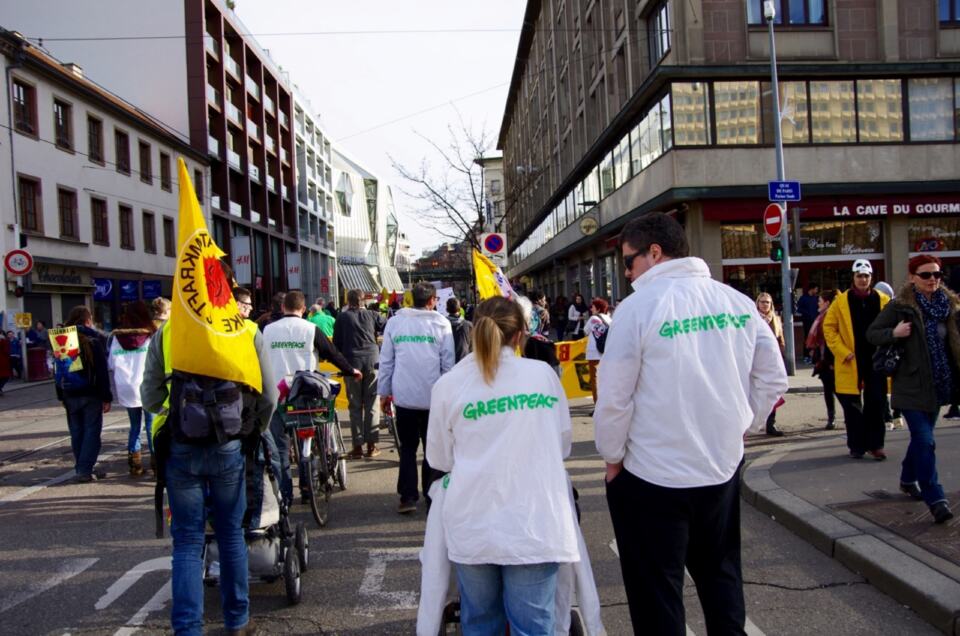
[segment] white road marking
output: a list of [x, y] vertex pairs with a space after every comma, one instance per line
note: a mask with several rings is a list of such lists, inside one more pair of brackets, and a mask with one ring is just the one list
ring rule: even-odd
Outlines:
[[0, 603], [0, 614], [42, 593], [83, 572], [99, 560], [98, 558], [80, 558], [78, 559], [69, 559], [63, 562], [56, 574], [45, 581], [30, 583], [18, 592]]
[[356, 615], [372, 617], [381, 611], [390, 610], [405, 610], [418, 609], [417, 591], [383, 591], [383, 584], [388, 562], [411, 560], [418, 560], [420, 548], [387, 548], [369, 550], [369, 561], [358, 591], [360, 602], [354, 611]]
[[136, 633], [146, 620], [149, 615], [154, 612], [162, 611], [165, 607], [172, 599], [172, 580], [168, 580], [164, 586], [126, 623], [126, 625], [115, 632], [113, 636], [131, 636]]
[[[18, 501], [30, 496], [50, 486], [56, 485], [70, 480], [77, 476], [75, 472], [72, 470], [53, 478], [41, 484], [24, 488], [2, 497], [0, 497], [0, 506], [9, 503]], [[112, 459], [120, 455], [120, 452], [114, 452], [100, 457], [97, 462], [104, 462]]]
[[102, 597], [94, 604], [97, 611], [105, 609], [137, 582], [147, 573], [172, 569], [172, 560], [170, 556], [165, 556], [144, 561], [129, 570], [110, 586]]

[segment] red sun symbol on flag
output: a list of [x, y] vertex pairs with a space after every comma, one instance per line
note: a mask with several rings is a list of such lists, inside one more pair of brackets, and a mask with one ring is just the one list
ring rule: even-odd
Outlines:
[[57, 343], [57, 356], [61, 359], [69, 358], [74, 359], [79, 355], [79, 349], [68, 349], [67, 347], [69, 339], [67, 335], [57, 335], [55, 339]]
[[224, 273], [219, 260], [215, 258], [204, 258], [204, 270], [207, 292], [210, 303], [215, 307], [220, 308], [226, 306], [232, 298], [230, 285]]

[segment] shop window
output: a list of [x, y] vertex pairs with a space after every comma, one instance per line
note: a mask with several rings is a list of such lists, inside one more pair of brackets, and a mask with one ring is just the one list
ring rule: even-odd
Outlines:
[[676, 146], [707, 145], [711, 143], [709, 120], [709, 105], [707, 95], [707, 84], [699, 82], [689, 83], [672, 83], [672, 90], [673, 134]]
[[[846, 257], [865, 254], [875, 254], [883, 252], [881, 221], [855, 221], [813, 220], [800, 223], [800, 244], [791, 243], [791, 256], [831, 256]], [[751, 259], [758, 258], [769, 259], [770, 244], [766, 239], [761, 223], [745, 223], [741, 224], [726, 224], [721, 227], [722, 259]]]
[[[782, 139], [784, 144], [809, 143], [809, 114], [806, 82], [779, 82]], [[763, 143], [770, 144], [775, 143], [774, 134], [774, 122], [772, 96], [772, 85], [764, 81], [761, 85], [761, 104], [763, 127]]]
[[894, 142], [903, 140], [902, 80], [875, 80], [857, 80], [856, 84], [857, 96], [859, 141], [864, 142]]
[[717, 145], [758, 144], [760, 124], [758, 82], [740, 81], [738, 82], [715, 82], [713, 87]]
[[956, 25], [960, 24], [960, 0], [939, 0], [939, 19], [942, 24], [949, 24]]
[[[775, 24], [788, 24], [794, 26], [821, 26], [826, 24], [826, 0], [775, 0], [776, 11]], [[748, 23], [752, 25], [759, 25], [766, 24], [763, 9], [763, 0], [747, 0]]]
[[812, 136], [814, 143], [849, 143], [856, 142], [854, 81], [810, 81], [809, 88]]
[[954, 81], [949, 78], [920, 78], [908, 80], [908, 101], [910, 136], [910, 141], [937, 141], [954, 139]]
[[909, 251], [913, 253], [920, 252], [953, 252], [960, 251], [960, 217], [926, 218], [912, 218], [908, 230]]

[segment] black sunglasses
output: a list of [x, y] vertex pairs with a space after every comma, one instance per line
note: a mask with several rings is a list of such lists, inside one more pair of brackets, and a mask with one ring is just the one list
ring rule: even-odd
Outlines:
[[915, 274], [923, 280], [929, 280], [930, 278], [934, 278], [938, 280], [942, 279], [943, 275], [942, 271], [931, 271], [926, 272], [919, 272]]
[[634, 261], [638, 256], [642, 256], [646, 254], [646, 251], [639, 251], [628, 255], [626, 254], [623, 255], [624, 263], [627, 270], [632, 270]]

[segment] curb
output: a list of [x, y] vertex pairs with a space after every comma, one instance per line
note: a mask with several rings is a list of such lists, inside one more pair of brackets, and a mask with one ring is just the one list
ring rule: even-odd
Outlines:
[[824, 391], [822, 385], [820, 386], [806, 386], [790, 387], [787, 392], [788, 394], [805, 393], [818, 393], [822, 394]]
[[812, 504], [779, 486], [771, 477], [771, 470], [778, 461], [789, 454], [790, 450], [774, 450], [755, 459], [744, 469], [742, 477], [742, 498], [760, 511], [770, 515], [779, 523], [818, 549], [864, 577], [871, 584], [897, 601], [908, 606], [931, 625], [950, 636], [960, 636], [960, 583], [882, 540], [844, 521], [830, 512]]

